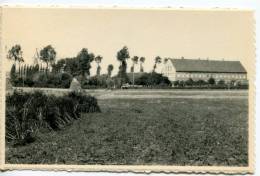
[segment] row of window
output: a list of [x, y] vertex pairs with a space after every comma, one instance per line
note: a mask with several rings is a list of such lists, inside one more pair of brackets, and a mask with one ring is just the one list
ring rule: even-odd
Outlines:
[[207, 78], [211, 77], [216, 78], [231, 78], [242, 79], [246, 79], [246, 75], [236, 74], [213, 74], [215, 75], [209, 74], [196, 74], [182, 73], [178, 73], [176, 76], [180, 78], [180, 77], [193, 78]]

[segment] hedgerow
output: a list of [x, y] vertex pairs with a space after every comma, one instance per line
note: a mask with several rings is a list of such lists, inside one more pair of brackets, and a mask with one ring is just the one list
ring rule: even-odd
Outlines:
[[76, 119], [80, 118], [82, 113], [86, 113], [101, 112], [96, 98], [89, 95], [85, 95], [81, 93], [72, 92], [63, 96], [46, 95], [39, 91], [37, 91], [30, 93], [14, 91], [13, 94], [8, 94], [6, 98], [6, 139], [7, 141], [17, 145], [21, 145], [32, 142], [36, 139], [37, 135], [40, 131], [44, 129], [53, 130], [59, 130], [72, 123]]

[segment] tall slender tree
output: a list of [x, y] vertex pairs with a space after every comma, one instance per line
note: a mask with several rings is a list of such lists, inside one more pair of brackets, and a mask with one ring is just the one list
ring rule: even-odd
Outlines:
[[46, 74], [48, 69], [49, 71], [49, 64], [51, 64], [55, 62], [56, 56], [56, 52], [54, 48], [50, 45], [47, 45], [47, 46], [43, 48], [40, 52], [40, 60], [41, 60], [46, 63]]
[[134, 56], [131, 60], [132, 60], [131, 72], [134, 72], [134, 68], [135, 66], [138, 62], [139, 58], [138, 56]]
[[139, 58], [138, 56], [134, 56], [132, 59], [132, 65], [131, 69], [132, 75], [132, 82], [133, 86], [135, 82], [134, 76], [134, 72], [135, 66], [138, 62]]
[[145, 57], [140, 57], [139, 62], [140, 60], [140, 72], [144, 72], [143, 65], [143, 64], [145, 61]]
[[22, 64], [20, 67], [20, 77], [23, 77], [24, 71], [24, 66]]
[[154, 68], [153, 66], [153, 71], [154, 73], [156, 69], [158, 64], [160, 64], [162, 61], [161, 57], [157, 56], [155, 58]]
[[108, 73], [108, 77], [111, 77], [113, 69], [114, 68], [112, 64], [109, 64], [107, 69]]
[[17, 78], [15, 64], [13, 64], [11, 68], [10, 75], [10, 79], [13, 86], [14, 86], [16, 78]]
[[95, 57], [93, 53], [89, 53], [87, 48], [83, 48], [79, 53], [77, 56], [77, 58], [79, 61], [79, 71], [81, 75], [82, 75], [84, 79], [85, 78], [89, 76], [90, 76], [91, 63], [94, 59]]
[[25, 64], [24, 66], [23, 77], [24, 79], [26, 77], [28, 69], [28, 65]]
[[98, 55], [99, 56], [95, 57], [95, 61], [97, 64], [97, 68], [96, 75], [99, 76], [100, 75], [101, 69], [100, 64], [103, 58], [102, 56]]
[[129, 51], [128, 53], [128, 49], [125, 45], [122, 49], [117, 52], [117, 59], [120, 63], [118, 75], [121, 80], [121, 81], [120, 85], [121, 84], [126, 82], [128, 78], [126, 73], [127, 67], [127, 62], [126, 62], [129, 57], [130, 59]]

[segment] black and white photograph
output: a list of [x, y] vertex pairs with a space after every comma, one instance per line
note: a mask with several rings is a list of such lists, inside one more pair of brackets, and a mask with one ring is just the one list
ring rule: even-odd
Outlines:
[[7, 168], [18, 166], [22, 169], [24, 164], [29, 168], [35, 166], [72, 166], [98, 166], [123, 167], [127, 170], [132, 166], [141, 166], [152, 171], [154, 167], [175, 167], [194, 166], [195, 170], [203, 167], [232, 168], [238, 171], [251, 172], [253, 165], [253, 139], [252, 128], [254, 91], [255, 58], [253, 12], [249, 10], [191, 10], [167, 8], [163, 9], [113, 8], [48, 8], [4, 7], [2, 11], [2, 34], [3, 62], [2, 69], [5, 79], [4, 116], [5, 144], [4, 157]]

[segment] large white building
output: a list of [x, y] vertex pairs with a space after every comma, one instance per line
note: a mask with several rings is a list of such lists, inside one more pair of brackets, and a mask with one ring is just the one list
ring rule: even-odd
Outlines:
[[168, 77], [170, 81], [174, 82], [175, 81], [179, 80], [180, 81], [184, 81], [190, 79], [190, 78], [195, 81], [198, 80], [202, 80], [206, 81], [210, 78], [214, 78], [216, 81], [223, 80], [226, 82], [235, 81], [246, 82], [247, 78], [247, 73], [245, 69], [240, 62], [241, 61], [235, 61], [213, 60], [190, 59], [168, 59], [165, 63], [162, 70], [163, 75]]

